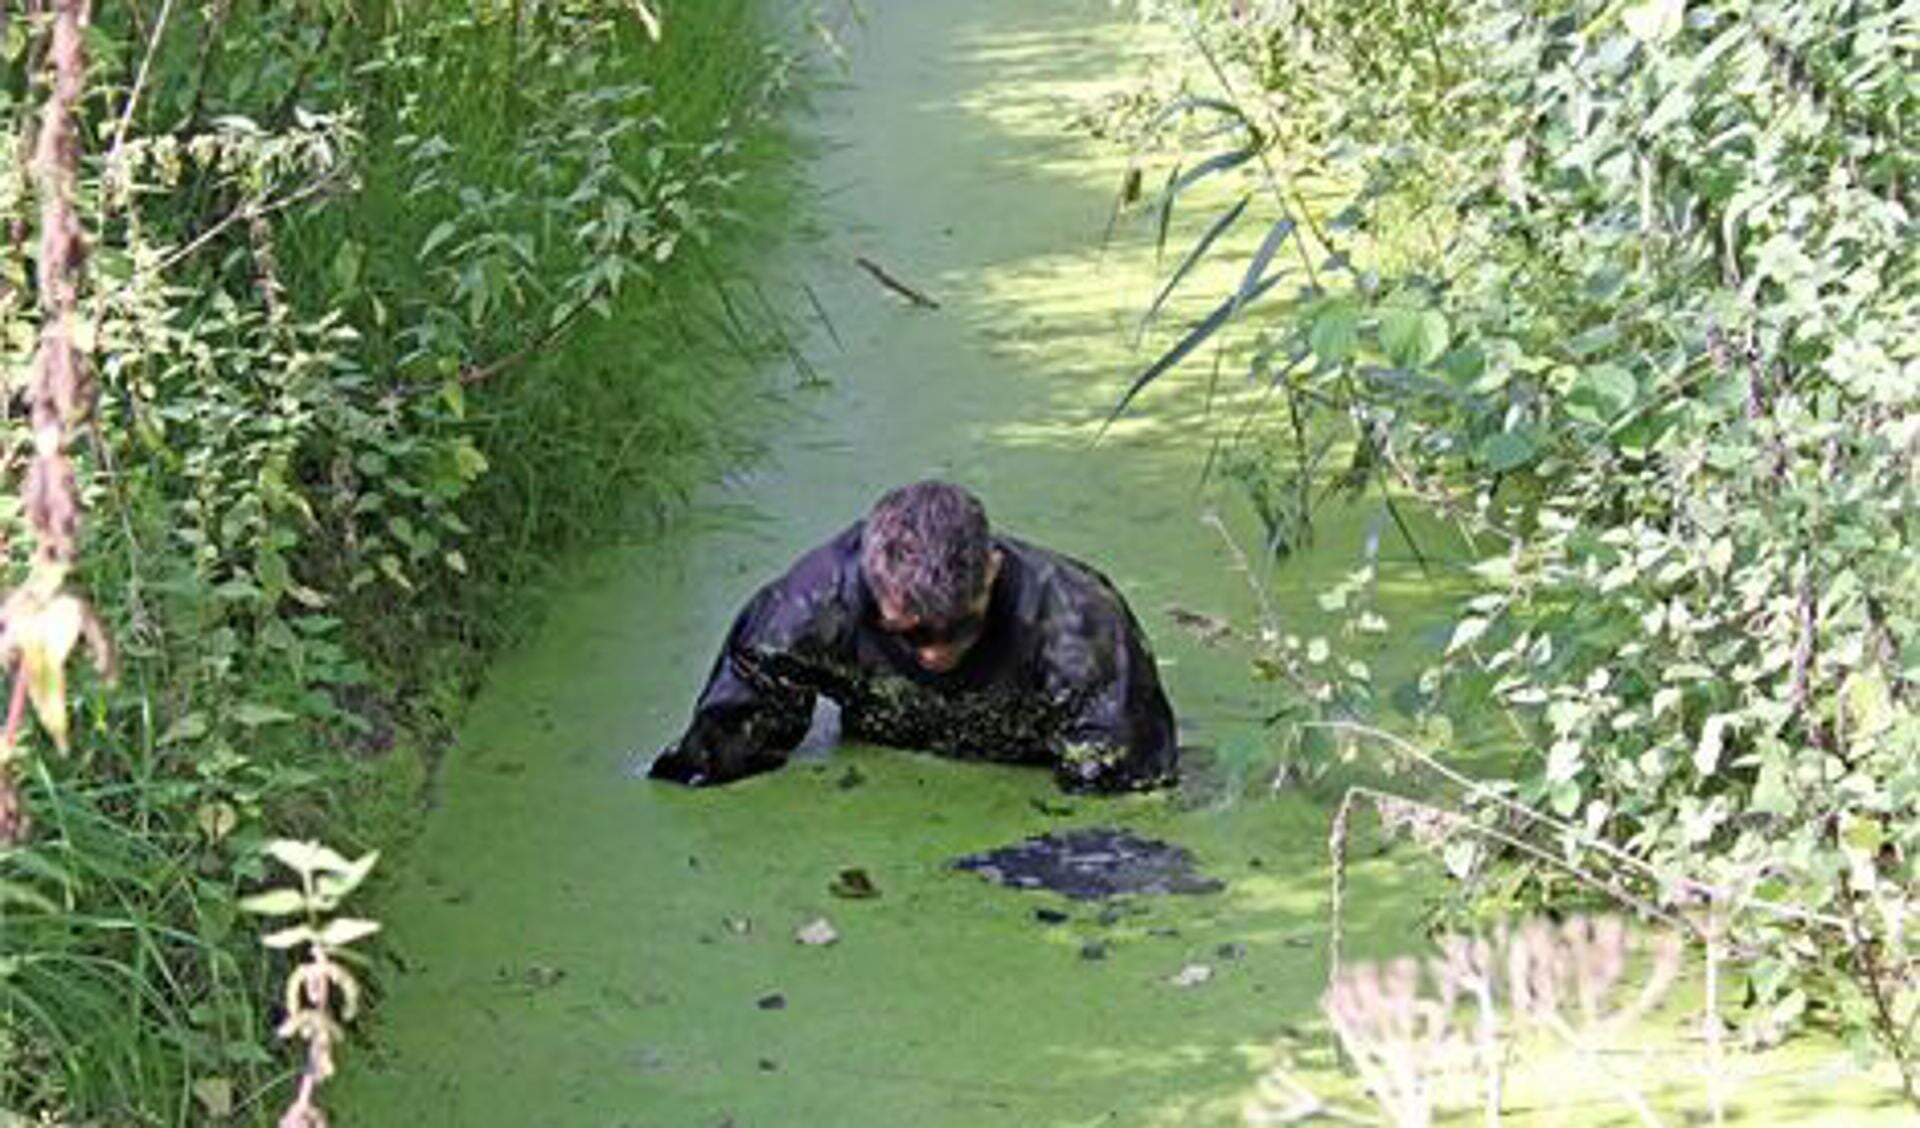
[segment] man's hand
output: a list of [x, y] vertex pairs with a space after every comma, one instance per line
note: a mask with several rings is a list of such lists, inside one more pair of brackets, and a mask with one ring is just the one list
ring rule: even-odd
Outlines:
[[770, 753], [753, 754], [743, 762], [737, 757], [710, 752], [690, 753], [683, 742], [663, 748], [650, 765], [647, 772], [649, 778], [665, 780], [691, 787], [711, 787], [729, 783], [755, 775], [776, 770], [786, 763], [785, 755]]
[[1176, 783], [1177, 773], [1171, 769], [1139, 764], [1130, 760], [1116, 750], [1082, 745], [1068, 747], [1055, 767], [1055, 781], [1062, 791], [1077, 794], [1109, 794], [1156, 789]]
[[649, 778], [666, 780], [688, 786], [699, 787], [707, 786], [721, 781], [714, 778], [705, 761], [689, 754], [678, 745], [669, 745], [656, 755], [646, 772]]

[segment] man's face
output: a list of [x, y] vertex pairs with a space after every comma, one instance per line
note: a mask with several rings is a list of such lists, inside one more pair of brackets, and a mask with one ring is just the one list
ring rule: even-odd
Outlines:
[[981, 590], [962, 615], [952, 620], [934, 622], [925, 620], [907, 611], [889, 594], [875, 592], [880, 628], [907, 643], [919, 665], [930, 672], [944, 674], [956, 668], [983, 633], [992, 591], [1001, 563], [1001, 552], [996, 549], [990, 554], [985, 581]]

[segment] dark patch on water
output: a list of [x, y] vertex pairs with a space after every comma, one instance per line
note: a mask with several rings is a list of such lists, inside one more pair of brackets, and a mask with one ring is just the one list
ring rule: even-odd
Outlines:
[[993, 882], [1020, 889], [1045, 889], [1078, 900], [1097, 900], [1129, 894], [1206, 894], [1223, 890], [1223, 882], [1197, 874], [1191, 854], [1184, 848], [1139, 836], [1127, 830], [1108, 827], [1085, 827], [1039, 835], [995, 850], [963, 856], [950, 863], [953, 868], [972, 871]]

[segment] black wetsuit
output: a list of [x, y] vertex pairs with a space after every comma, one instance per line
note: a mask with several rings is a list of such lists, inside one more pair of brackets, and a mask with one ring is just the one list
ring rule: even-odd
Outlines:
[[878, 611], [858, 563], [862, 524], [857, 523], [801, 559], [751, 599], [735, 621], [685, 734], [652, 763], [649, 775], [692, 784], [715, 784], [778, 768], [808, 731], [816, 693], [838, 701], [845, 738], [974, 759], [1051, 765], [1061, 786], [1075, 790], [1138, 790], [1173, 782], [1177, 761], [1175, 723], [1144, 633], [1113, 585], [1100, 572], [1071, 558], [1004, 536], [993, 541], [1003, 555], [981, 634], [954, 670], [935, 674], [917, 664], [910, 644], [878, 627]]

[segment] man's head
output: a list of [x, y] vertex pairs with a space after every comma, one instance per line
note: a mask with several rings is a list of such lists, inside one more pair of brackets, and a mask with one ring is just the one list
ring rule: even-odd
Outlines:
[[961, 487], [938, 481], [925, 481], [892, 489], [875, 503], [865, 522], [861, 547], [861, 565], [866, 582], [876, 601], [880, 628], [905, 640], [922, 667], [940, 674], [954, 669], [981, 634], [994, 580], [1000, 566], [1000, 553], [992, 546], [985, 512], [978, 499]]

